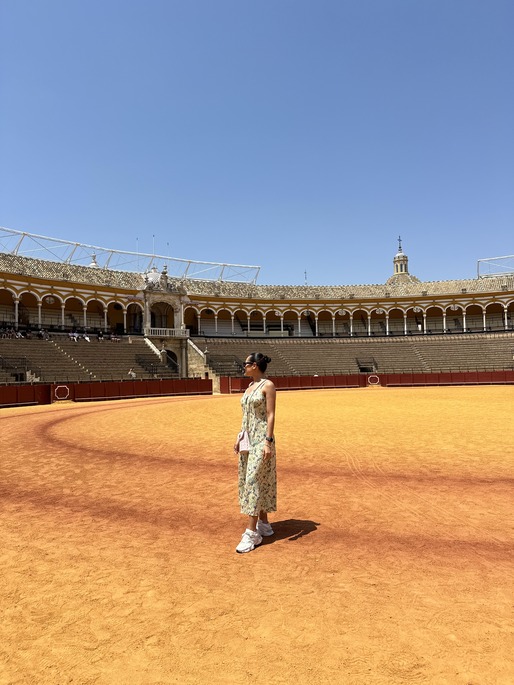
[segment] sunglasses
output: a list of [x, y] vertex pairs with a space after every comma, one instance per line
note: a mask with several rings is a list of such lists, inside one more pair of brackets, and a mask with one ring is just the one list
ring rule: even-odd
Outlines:
[[250, 366], [256, 363], [254, 362], [244, 362], [243, 366], [245, 366], [245, 367], [250, 365]]

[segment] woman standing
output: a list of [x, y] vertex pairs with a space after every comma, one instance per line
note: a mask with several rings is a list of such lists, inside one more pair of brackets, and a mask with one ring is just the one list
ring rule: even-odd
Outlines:
[[241, 402], [243, 412], [242, 431], [247, 431], [249, 438], [249, 451], [239, 451], [239, 444], [234, 446], [235, 453], [239, 453], [239, 497], [241, 513], [248, 515], [247, 527], [236, 550], [239, 554], [249, 552], [262, 543], [262, 536], [272, 536], [274, 532], [268, 520], [268, 513], [276, 510], [276, 459], [274, 433], [276, 394], [276, 389], [273, 383], [264, 377], [270, 358], [260, 353], [252, 353], [247, 358], [244, 365], [244, 375], [252, 378], [252, 382], [242, 397]]

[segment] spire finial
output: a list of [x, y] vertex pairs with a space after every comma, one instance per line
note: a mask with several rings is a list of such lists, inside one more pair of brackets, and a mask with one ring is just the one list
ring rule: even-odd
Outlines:
[[398, 250], [400, 252], [402, 252], [401, 238], [400, 234], [398, 237], [398, 241], [399, 245]]

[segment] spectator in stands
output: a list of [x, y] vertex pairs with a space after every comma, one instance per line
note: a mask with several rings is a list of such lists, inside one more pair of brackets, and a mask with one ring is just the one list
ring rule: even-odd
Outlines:
[[276, 510], [276, 459], [274, 435], [276, 392], [274, 384], [264, 376], [267, 366], [271, 359], [260, 353], [251, 353], [244, 362], [244, 374], [253, 380], [240, 401], [243, 412], [242, 431], [247, 432], [248, 444], [243, 450], [239, 436], [233, 450], [239, 454], [239, 497], [241, 513], [248, 515], [247, 527], [236, 549], [237, 553], [247, 553], [262, 543], [263, 536], [272, 536], [274, 532], [268, 520], [268, 513]]
[[101, 330], [99, 330], [97, 334], [97, 339], [99, 342], [104, 340], [103, 331]]
[[136, 373], [133, 369], [132, 366], [129, 370], [127, 375], [132, 379], [132, 380], [136, 378]]
[[83, 337], [86, 342], [90, 343], [90, 339], [87, 333], [88, 332], [84, 332]]

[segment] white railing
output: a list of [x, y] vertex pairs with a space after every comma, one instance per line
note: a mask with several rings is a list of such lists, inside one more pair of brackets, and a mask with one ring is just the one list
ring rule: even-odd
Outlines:
[[189, 338], [189, 330], [180, 328], [144, 328], [144, 335], [149, 337], [174, 338]]

